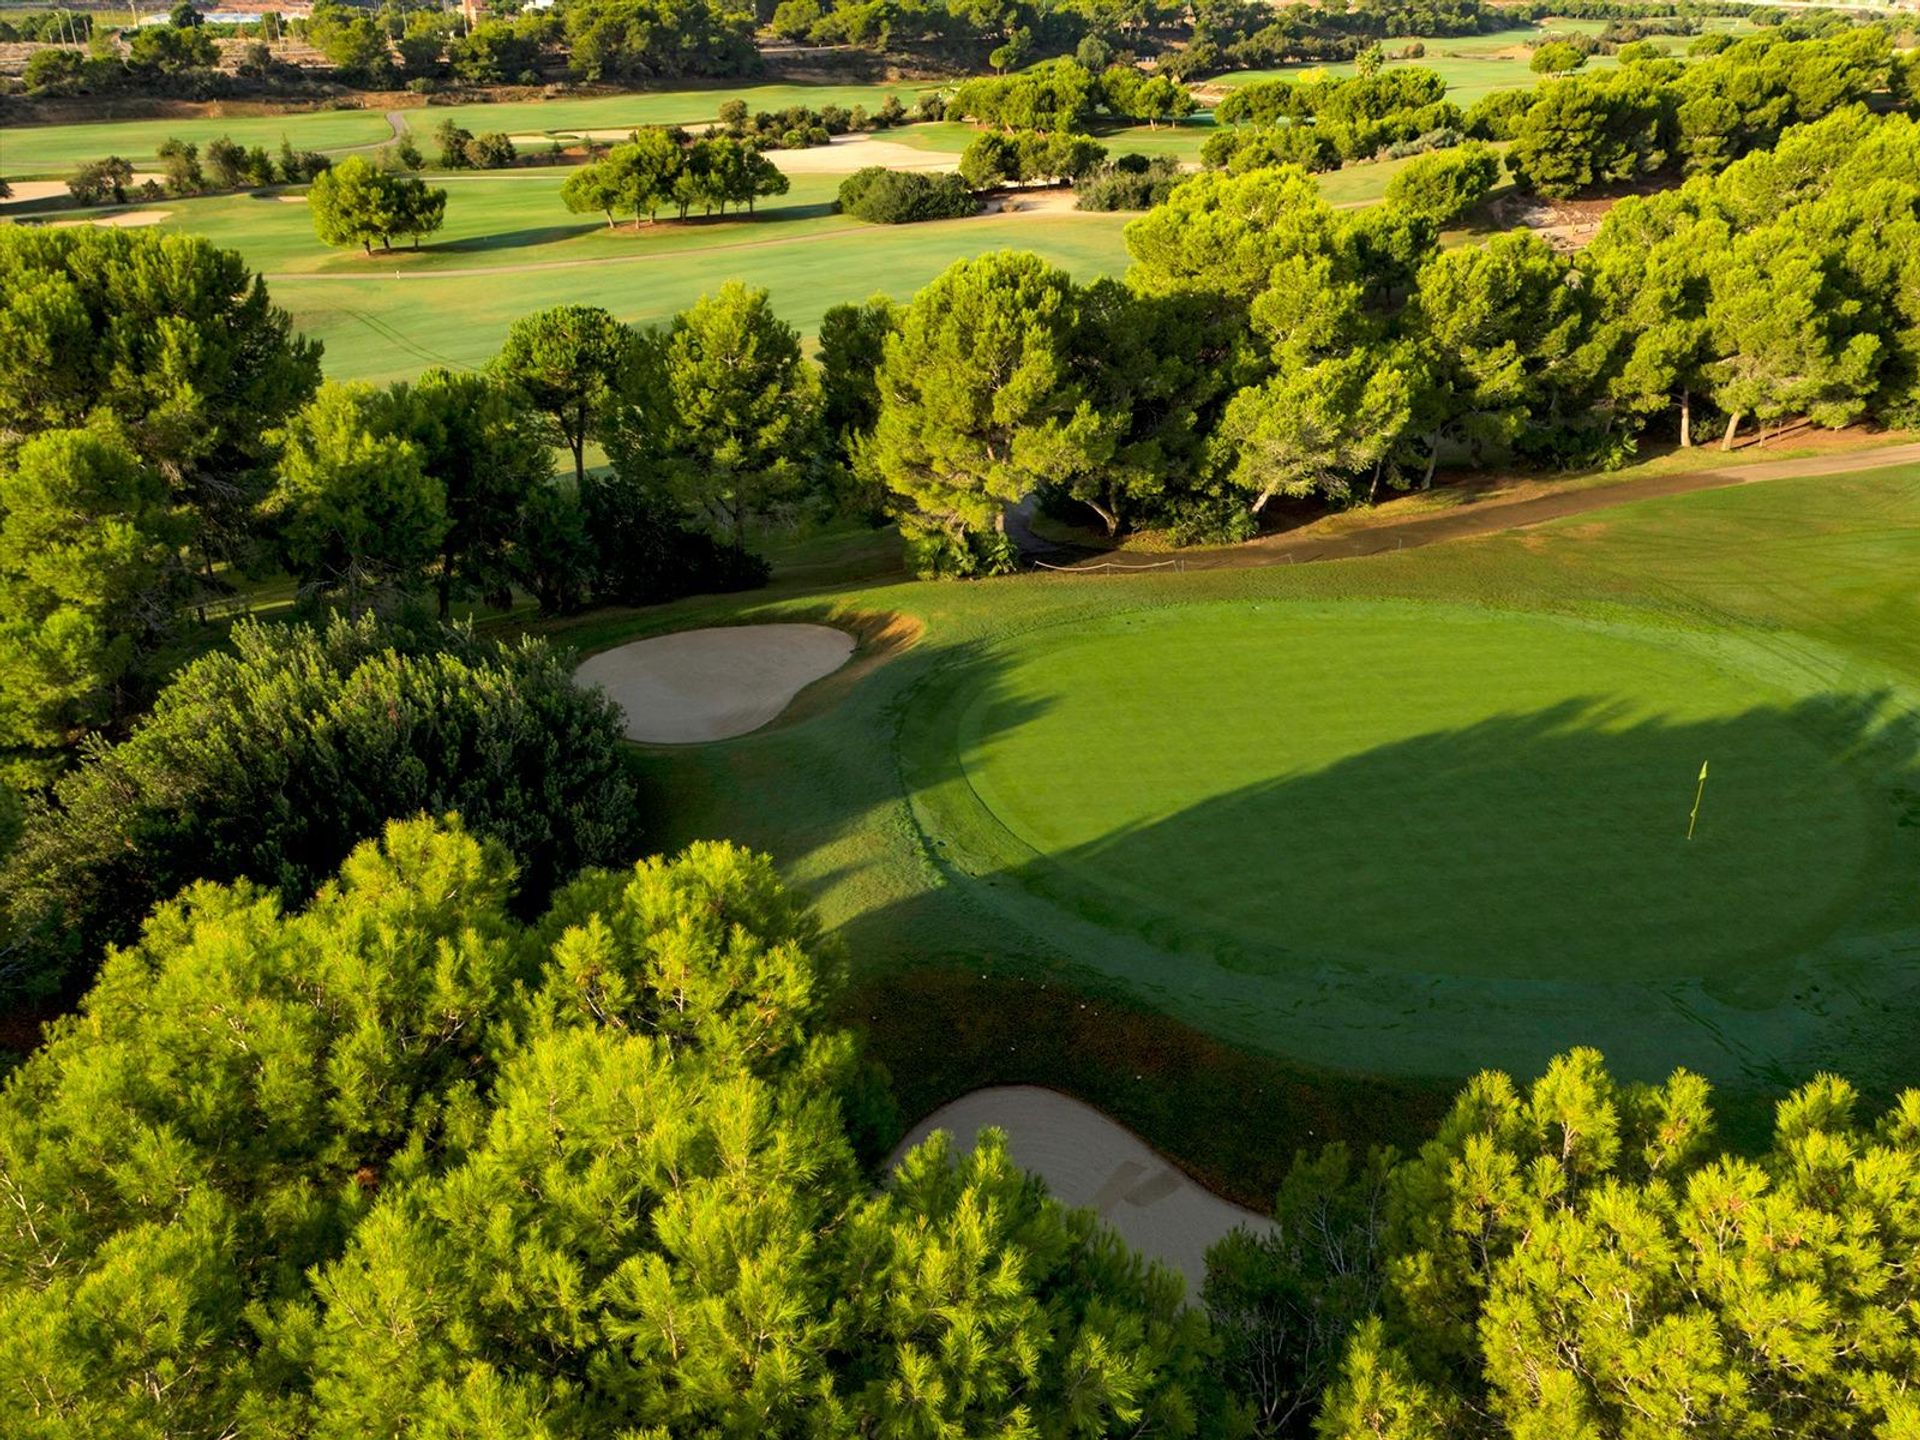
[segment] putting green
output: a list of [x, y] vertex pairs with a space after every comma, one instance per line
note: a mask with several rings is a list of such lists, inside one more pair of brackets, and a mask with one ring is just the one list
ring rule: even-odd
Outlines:
[[[1093, 920], [1251, 976], [1351, 965], [1485, 981], [1698, 982], [1735, 1003], [1771, 1003], [1791, 979], [1794, 961], [1845, 924], [1878, 881], [1893, 818], [1868, 765], [1838, 757], [1858, 742], [1861, 717], [1832, 696], [1809, 696], [1775, 655], [1702, 647], [1692, 635], [1462, 607], [1268, 602], [1170, 607], [1033, 633], [979, 662], [956, 703], [956, 759], [981, 812], [958, 821], [973, 849], [998, 851], [1002, 872]], [[1712, 767], [1695, 839], [1685, 835], [1702, 760]]]

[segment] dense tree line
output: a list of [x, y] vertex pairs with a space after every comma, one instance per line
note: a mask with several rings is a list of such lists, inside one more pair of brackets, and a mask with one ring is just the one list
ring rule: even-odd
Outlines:
[[1519, 185], [1549, 196], [1564, 196], [1665, 172], [1713, 173], [1750, 151], [1771, 147], [1784, 130], [1867, 100], [1896, 82], [1904, 89], [1905, 68], [1895, 69], [1888, 33], [1881, 27], [1861, 27], [1826, 38], [1797, 40], [1770, 33], [1743, 39], [1692, 63], [1645, 59], [1603, 74], [1551, 80], [1532, 90], [1489, 96], [1466, 117], [1471, 132], [1488, 139], [1511, 140], [1506, 163]]
[[1581, 256], [1564, 256], [1527, 231], [1441, 251], [1437, 233], [1487, 194], [1496, 176], [1492, 153], [1476, 144], [1433, 153], [1398, 175], [1384, 206], [1344, 214], [1329, 207], [1305, 172], [1293, 166], [1194, 176], [1127, 229], [1127, 280], [1080, 287], [1033, 256], [995, 255], [959, 262], [915, 298], [879, 365], [876, 424], [854, 449], [892, 493], [922, 570], [974, 574], [1009, 559], [997, 534], [1005, 508], [1042, 489], [1084, 501], [1112, 530], [1152, 520], [1187, 538], [1246, 534], [1276, 497], [1350, 498], [1429, 481], [1440, 460], [1506, 452], [1550, 463], [1617, 461], [1649, 425], [1688, 444], [1706, 433], [1729, 444], [1749, 422], [1838, 425], [1868, 415], [1903, 424], [1917, 403], [1907, 265], [1920, 249], [1907, 232], [1920, 217], [1915, 121], [1853, 108], [1787, 132], [1780, 143], [1666, 195], [1622, 201]]
[[71, 996], [84, 986], [108, 945], [131, 944], [151, 908], [196, 880], [249, 880], [297, 904], [390, 817], [458, 810], [476, 832], [501, 841], [518, 859], [525, 893], [539, 900], [584, 864], [622, 862], [636, 853], [636, 796], [617, 753], [621, 724], [611, 703], [574, 687], [569, 665], [532, 642], [508, 647], [439, 628], [387, 627], [367, 616], [320, 627], [240, 624], [231, 651], [204, 656], [181, 670], [121, 744], [95, 748], [28, 807], [16, 845], [0, 865], [0, 995]]
[[[50, 780], [91, 733], [120, 734], [152, 697], [196, 608], [230, 590], [235, 576], [278, 568], [294, 577], [300, 603], [398, 612], [431, 592], [443, 620], [457, 601], [504, 607], [518, 588], [556, 612], [593, 602], [639, 603], [763, 582], [766, 568], [745, 546], [762, 516], [839, 502], [841, 469], [823, 456], [817, 372], [759, 293], [729, 287], [656, 334], [637, 334], [600, 309], [563, 306], [516, 323], [496, 361], [481, 373], [431, 372], [417, 382], [387, 386], [319, 383], [318, 347], [299, 338], [236, 256], [195, 239], [138, 231], [21, 228], [0, 231], [0, 728], [0, 762], [14, 783], [31, 788]], [[616, 473], [588, 476], [584, 447], [605, 441]], [[554, 448], [572, 455], [571, 480], [554, 476]]]
[[962, 1159], [941, 1136], [914, 1150], [882, 1190], [864, 1172], [895, 1133], [885, 1098], [848, 1035], [825, 1024], [837, 959], [809, 908], [779, 887], [768, 860], [718, 843], [573, 881], [532, 924], [510, 910], [516, 872], [504, 846], [420, 819], [359, 848], [310, 902], [286, 903], [250, 884], [203, 884], [159, 908], [136, 944], [109, 957], [90, 997], [0, 1091], [0, 1175], [13, 1202], [0, 1217], [0, 1403], [36, 1437], [233, 1431], [341, 1436], [398, 1433], [854, 1435], [891, 1434], [1221, 1435], [1232, 1423], [1208, 1364], [1205, 1319], [1181, 1304], [1181, 1282], [1130, 1253], [1087, 1212], [1066, 1212], [1016, 1169], [994, 1137]]
[[604, 158], [588, 162], [569, 175], [560, 192], [570, 212], [604, 214], [611, 228], [618, 218], [629, 215], [653, 221], [662, 208], [673, 207], [682, 220], [697, 206], [705, 215], [733, 204], [752, 212], [756, 199], [786, 194], [790, 182], [754, 142], [723, 134], [698, 139], [666, 127], [647, 127], [636, 131], [632, 140], [612, 148]]
[[1299, 1162], [1279, 1195], [1277, 1236], [1233, 1239], [1211, 1253], [1205, 1292], [1231, 1385], [1252, 1401], [1263, 1434], [1316, 1434], [1322, 1440], [1495, 1440], [1501, 1437], [1782, 1434], [1900, 1438], [1919, 1425], [1920, 1336], [1912, 1258], [1920, 1244], [1920, 1093], [1909, 1090], [1876, 1122], [1846, 1081], [1822, 1075], [1779, 1104], [1771, 1148], [1756, 1157], [1717, 1152], [1708, 1085], [1682, 1070], [1660, 1085], [1618, 1083], [1592, 1050], [1562, 1055], [1524, 1092], [1502, 1073], [1477, 1076], [1418, 1155], [1356, 1163], [1337, 1147]]
[[249, 556], [257, 533], [253, 513], [271, 485], [276, 455], [266, 433], [296, 411], [318, 384], [319, 346], [300, 338], [238, 256], [193, 237], [108, 229], [5, 227], [0, 232], [0, 531], [17, 545], [0, 563], [0, 746], [16, 757], [56, 756], [91, 729], [124, 719], [142, 699], [150, 661], [183, 599], [220, 588], [219, 568]]
[[946, 119], [967, 119], [1009, 131], [1083, 132], [1097, 114], [1122, 122], [1166, 120], [1193, 113], [1198, 104], [1186, 88], [1163, 76], [1147, 77], [1131, 66], [1114, 66], [1102, 71], [1091, 70], [1074, 59], [1061, 59], [1011, 75], [976, 77], [958, 85], [943, 106]]
[[894, 224], [966, 217], [975, 214], [980, 206], [968, 181], [957, 174], [931, 174], [872, 166], [849, 175], [838, 188], [836, 203], [841, 211], [871, 223]]

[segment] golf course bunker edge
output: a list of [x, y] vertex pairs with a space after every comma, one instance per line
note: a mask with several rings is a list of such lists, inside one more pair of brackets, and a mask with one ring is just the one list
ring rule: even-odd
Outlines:
[[1053, 1196], [1068, 1206], [1091, 1208], [1131, 1246], [1184, 1276], [1189, 1300], [1197, 1300], [1205, 1277], [1205, 1253], [1211, 1245], [1238, 1227], [1259, 1235], [1273, 1232], [1274, 1222], [1208, 1191], [1153, 1150], [1141, 1137], [1097, 1109], [1067, 1095], [1032, 1085], [1003, 1085], [972, 1091], [926, 1115], [898, 1144], [888, 1162], [889, 1171], [936, 1129], [951, 1135], [956, 1155], [971, 1152], [982, 1129], [1002, 1129], [1013, 1162], [1044, 1180]]
[[626, 738], [645, 744], [694, 744], [742, 736], [775, 720], [803, 688], [841, 668], [855, 652], [854, 636], [834, 627], [808, 623], [771, 623], [695, 629], [639, 640], [588, 657], [575, 671], [580, 684], [601, 687], [622, 710]]

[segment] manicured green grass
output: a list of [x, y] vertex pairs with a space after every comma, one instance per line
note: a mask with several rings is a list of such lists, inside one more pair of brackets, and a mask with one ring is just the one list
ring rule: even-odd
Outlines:
[[327, 372], [336, 378], [389, 379], [411, 376], [432, 365], [477, 366], [494, 354], [512, 321], [538, 308], [561, 303], [602, 304], [631, 324], [663, 321], [731, 278], [769, 289], [777, 314], [810, 336], [827, 307], [881, 292], [905, 299], [959, 257], [1010, 247], [1032, 250], [1083, 279], [1115, 271], [1126, 263], [1121, 234], [1127, 216], [1065, 214], [992, 216], [901, 226], [866, 226], [842, 219], [796, 225], [770, 220], [713, 228], [709, 244], [694, 246], [672, 240], [651, 249], [655, 236], [581, 234], [561, 242], [608, 259], [522, 268], [510, 257], [470, 257], [475, 265], [433, 273], [408, 273], [404, 256], [374, 262], [377, 278], [284, 277], [271, 282], [273, 299], [290, 310], [298, 328], [325, 341]]
[[[639, 754], [660, 847], [721, 834], [770, 850], [846, 943], [854, 980], [843, 1011], [867, 1028], [912, 1110], [985, 1082], [1057, 1083], [1099, 1103], [1216, 1182], [1258, 1199], [1299, 1143], [1411, 1139], [1459, 1077], [1488, 1064], [1528, 1073], [1569, 1044], [1600, 1044], [1621, 1073], [1651, 1078], [1683, 1063], [1709, 1076], [1742, 1117], [1819, 1068], [1842, 1070], [1878, 1094], [1912, 1079], [1913, 955], [1920, 943], [1920, 793], [1913, 715], [1920, 709], [1920, 470], [1783, 481], [1630, 505], [1510, 534], [1343, 563], [1119, 577], [1028, 577], [948, 586], [836, 577], [817, 554], [785, 590], [570, 621], [555, 636], [592, 649], [660, 630], [731, 620], [905, 616], [925, 631], [915, 647], [848, 682], [826, 681], [785, 724], [733, 742]], [[1682, 838], [1700, 761], [1713, 763], [1697, 839]]]
[[[1715, 991], [1778, 1002], [1798, 947], [1864, 886], [1880, 884], [1865, 782], [1833, 758], [1851, 737], [1829, 733], [1819, 706], [1737, 665], [1724, 641], [1703, 654], [1684, 632], [1600, 626], [1483, 609], [1346, 602], [1194, 605], [1037, 634], [984, 658], [955, 712], [953, 744], [972, 799], [952, 823], [1040, 888], [1096, 918], [1118, 914], [1165, 945], [1269, 979], [1336, 964], [1494, 982], [1596, 974], [1627, 982], [1696, 981]], [[1684, 825], [1702, 758], [1718, 762], [1704, 824], [1690, 843]]]
[[425, 139], [446, 118], [475, 132], [572, 134], [649, 125], [698, 125], [715, 121], [721, 102], [736, 98], [745, 102], [751, 112], [775, 112], [800, 105], [816, 110], [832, 104], [849, 110], [858, 105], [875, 112], [890, 94], [910, 109], [921, 92], [941, 86], [928, 82], [907, 81], [865, 85], [745, 85], [723, 82], [707, 87], [554, 100], [423, 107], [402, 112], [412, 130]]
[[[298, 149], [330, 152], [385, 143], [393, 134], [383, 109], [372, 108], [206, 118], [169, 118], [8, 127], [0, 136], [0, 176], [61, 178], [86, 161], [119, 154], [142, 168], [157, 164], [156, 149], [166, 138], [177, 137], [202, 145], [219, 136], [277, 151], [283, 135]], [[573, 99], [446, 106], [411, 106], [394, 112], [425, 146], [443, 119], [476, 131], [564, 135], [656, 124], [697, 125], [713, 121], [723, 100], [739, 97], [754, 111], [775, 111], [801, 104], [817, 110], [829, 104], [875, 110], [890, 93], [910, 107], [921, 91], [937, 87], [922, 81], [872, 85], [723, 85]]]
[[300, 150], [338, 151], [348, 147], [375, 146], [390, 139], [392, 132], [382, 110], [365, 110], [305, 112], [264, 116], [88, 122], [49, 126], [9, 126], [0, 131], [0, 174], [14, 179], [32, 177], [64, 178], [82, 163], [117, 154], [139, 168], [157, 167], [156, 147], [172, 136], [201, 145], [222, 135], [248, 147], [260, 145], [277, 154], [283, 135]]
[[611, 230], [602, 216], [569, 213], [559, 195], [569, 169], [554, 167], [434, 178], [449, 191], [445, 228], [418, 252], [403, 247], [389, 254], [332, 249], [316, 239], [310, 213], [297, 192], [227, 195], [161, 203], [170, 214], [162, 228], [199, 235], [242, 252], [252, 266], [273, 277], [320, 274], [389, 282], [397, 269], [406, 276], [495, 266], [632, 260], [697, 251], [717, 251], [771, 240], [796, 241], [823, 231], [861, 228], [859, 222], [831, 214], [838, 176], [794, 176], [789, 193], [757, 204], [754, 214], [701, 217], [677, 224], [670, 209], [659, 224], [635, 226], [630, 218]]

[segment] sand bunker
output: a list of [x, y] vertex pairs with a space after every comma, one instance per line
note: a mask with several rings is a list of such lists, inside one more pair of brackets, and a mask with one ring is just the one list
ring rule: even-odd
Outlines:
[[575, 673], [581, 683], [602, 687], [625, 712], [627, 738], [645, 743], [678, 744], [711, 741], [745, 734], [776, 719], [803, 687], [841, 667], [853, 653], [854, 639], [844, 631], [815, 624], [767, 624], [692, 630], [636, 642], [587, 658]]
[[890, 169], [940, 172], [957, 170], [959, 157], [954, 154], [920, 149], [893, 141], [880, 140], [866, 134], [848, 134], [834, 137], [828, 145], [794, 150], [774, 150], [766, 152], [767, 157], [785, 174], [848, 174], [872, 166], [882, 166]]
[[1011, 1156], [1021, 1167], [1042, 1177], [1054, 1195], [1068, 1205], [1094, 1209], [1134, 1248], [1186, 1276], [1189, 1300], [1196, 1300], [1205, 1274], [1205, 1250], [1237, 1226], [1264, 1232], [1272, 1229], [1272, 1221], [1212, 1194], [1160, 1157], [1135, 1134], [1093, 1108], [1056, 1092], [1028, 1086], [982, 1088], [946, 1105], [915, 1126], [890, 1160], [892, 1164], [936, 1129], [949, 1131], [960, 1148], [970, 1149], [981, 1129], [995, 1126], [1006, 1132]]
[[4, 205], [24, 204], [66, 198], [70, 193], [65, 182], [60, 180], [14, 180], [10, 182], [12, 197], [0, 201]]
[[54, 229], [88, 225], [103, 228], [139, 228], [157, 224], [168, 218], [171, 212], [164, 210], [140, 210], [102, 215], [86, 219], [77, 219], [54, 222]]

